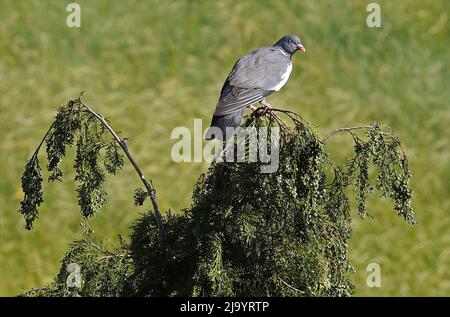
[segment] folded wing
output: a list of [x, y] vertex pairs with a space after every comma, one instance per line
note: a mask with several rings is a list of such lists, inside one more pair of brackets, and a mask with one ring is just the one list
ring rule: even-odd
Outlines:
[[290, 65], [290, 58], [279, 49], [274, 47], [265, 47], [256, 50], [246, 55], [237, 61], [226, 80], [222, 89], [220, 98], [215, 111], [214, 115], [219, 116], [232, 113], [259, 101], [270, 95], [275, 87], [283, 80], [283, 76], [286, 72]]

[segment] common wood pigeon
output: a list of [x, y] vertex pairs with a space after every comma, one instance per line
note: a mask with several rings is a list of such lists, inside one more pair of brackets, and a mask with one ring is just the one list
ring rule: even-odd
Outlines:
[[[216, 138], [223, 140], [227, 140], [231, 137], [232, 133], [226, 133], [227, 127], [234, 128], [239, 127], [246, 107], [250, 106], [254, 103], [258, 102], [262, 105], [270, 108], [270, 106], [265, 100], [266, 97], [281, 89], [287, 81], [292, 69], [291, 57], [297, 51], [306, 52], [299, 37], [295, 35], [286, 35], [272, 46], [259, 48], [242, 57], [235, 63], [222, 88], [220, 98], [218, 102], [212, 120], [211, 125], [204, 138], [208, 140]], [[223, 133], [215, 133], [218, 127]]]

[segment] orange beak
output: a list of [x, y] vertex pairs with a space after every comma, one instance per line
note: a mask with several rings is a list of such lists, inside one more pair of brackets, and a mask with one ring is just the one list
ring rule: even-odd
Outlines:
[[304, 53], [306, 52], [306, 51], [303, 45], [302, 44], [298, 44], [297, 46], [298, 50], [299, 50]]

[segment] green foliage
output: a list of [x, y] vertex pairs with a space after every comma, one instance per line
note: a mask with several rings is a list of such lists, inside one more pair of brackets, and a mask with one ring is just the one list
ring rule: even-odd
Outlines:
[[124, 165], [124, 161], [123, 157], [119, 151], [119, 150], [118, 146], [116, 142], [111, 142], [106, 145], [106, 147], [104, 161], [104, 165], [106, 169], [106, 171], [110, 174], [116, 175]]
[[105, 130], [95, 118], [88, 118], [89, 122], [85, 124], [80, 132], [79, 138], [77, 144], [77, 154], [75, 162], [75, 168], [77, 173], [75, 179], [79, 184], [77, 191], [78, 200], [83, 216], [86, 217], [93, 215], [106, 201], [106, 192], [103, 188], [103, 183], [105, 179], [104, 173], [98, 162], [99, 153], [104, 145], [101, 139]]
[[81, 120], [80, 115], [81, 113], [80, 104], [75, 101], [69, 101], [68, 104], [59, 108], [55, 120], [50, 129], [45, 139], [46, 143], [47, 158], [48, 162], [47, 169], [51, 173], [48, 181], [61, 180], [63, 173], [59, 166], [62, 159], [66, 153], [66, 146], [72, 146], [75, 138], [75, 135], [81, 126]]
[[[46, 141], [47, 163], [47, 169], [50, 173], [48, 181], [62, 180], [63, 172], [60, 167], [61, 160], [66, 154], [66, 148], [72, 146], [76, 143], [76, 157], [74, 166], [76, 173], [75, 180], [78, 184], [77, 193], [79, 206], [84, 217], [89, 217], [96, 213], [105, 203], [107, 194], [104, 188], [105, 173], [98, 160], [103, 160], [103, 164], [107, 172], [114, 175], [119, 172], [124, 163], [123, 155], [118, 151], [117, 142], [109, 137], [109, 133], [95, 115], [86, 109], [78, 98], [60, 107], [54, 121], [42, 142]], [[42, 200], [42, 184], [43, 180], [40, 174], [40, 168], [38, 158], [39, 146], [32, 158], [27, 163], [22, 179], [22, 187], [24, 195], [20, 211], [25, 217], [27, 229], [31, 229], [34, 221], [39, 215], [38, 208]]]
[[37, 156], [33, 154], [33, 156], [26, 164], [23, 176], [22, 177], [22, 187], [24, 194], [24, 198], [20, 204], [21, 208], [20, 211], [23, 215], [25, 219], [27, 229], [31, 229], [34, 221], [38, 216], [38, 208], [43, 201], [42, 182], [43, 180], [41, 176], [41, 168]]
[[[115, 253], [109, 252], [97, 241], [91, 235], [85, 235], [84, 240], [75, 241], [71, 244], [70, 249], [65, 255], [61, 262], [61, 267], [60, 271], [51, 284], [44, 288], [31, 290], [22, 294], [22, 296], [44, 296], [53, 297], [92, 296], [119, 296], [124, 293], [124, 289], [131, 267], [130, 259], [124, 254], [119, 252], [123, 252], [123, 247], [119, 246]], [[73, 272], [69, 270], [71, 264], [79, 265], [80, 281], [81, 283], [79, 287], [69, 287], [67, 282]]]
[[[368, 140], [364, 142], [352, 133], [355, 141], [355, 149], [356, 157], [348, 163], [348, 167], [346, 179], [351, 179], [354, 173], [358, 174], [355, 180], [358, 204], [358, 211], [361, 217], [365, 217], [367, 215], [365, 202], [368, 195], [375, 189], [379, 191], [382, 197], [386, 197], [391, 198], [394, 202], [394, 209], [409, 223], [414, 224], [414, 214], [411, 206], [412, 192], [409, 187], [410, 172], [409, 172], [407, 159], [401, 148], [399, 138], [391, 136], [392, 132], [382, 132], [380, 123], [374, 123], [372, 127], [367, 133]], [[371, 163], [377, 168], [378, 172], [375, 186], [371, 186], [369, 182], [369, 163]], [[402, 151], [402, 156], [398, 151]]]
[[[348, 276], [353, 270], [348, 258], [348, 241], [351, 236], [351, 203], [348, 189], [353, 187], [360, 217], [366, 217], [366, 201], [371, 193], [377, 192], [393, 201], [395, 211], [409, 223], [414, 224], [414, 215], [411, 206], [411, 191], [408, 185], [410, 174], [398, 139], [378, 122], [371, 126], [340, 129], [321, 140], [308, 124], [292, 112], [280, 111], [295, 127], [289, 127], [278, 117], [269, 114], [250, 116], [246, 125], [281, 129], [279, 170], [274, 173], [260, 173], [261, 162], [234, 163], [215, 161], [206, 174], [201, 176], [193, 191], [192, 206], [177, 214], [166, 212], [164, 219], [166, 233], [162, 239], [159, 235], [156, 219], [150, 212], [143, 215], [133, 224], [130, 244], [121, 246], [121, 256], [111, 252], [111, 262], [105, 262], [99, 252], [107, 252], [100, 248], [93, 248], [90, 237], [73, 245], [65, 257], [60, 273], [50, 287], [36, 291], [40, 296], [73, 295], [66, 286], [67, 273], [64, 267], [71, 261], [76, 261], [82, 267], [84, 283], [77, 294], [89, 296], [351, 296], [354, 288]], [[350, 133], [355, 143], [355, 156], [347, 160], [346, 164], [339, 166], [331, 159], [324, 146], [331, 136], [341, 131]], [[145, 191], [137, 189], [135, 196], [136, 203], [143, 202], [146, 196]], [[365, 137], [356, 132], [366, 129]], [[96, 147], [78, 147], [87, 151]]]
[[141, 188], [137, 188], [135, 191], [134, 198], [135, 205], [139, 206], [143, 205], [143, 204], [145, 200], [149, 195], [147, 191], [145, 191]]
[[149, 212], [144, 214], [133, 224], [131, 236], [130, 250], [129, 252], [133, 260], [134, 272], [130, 277], [130, 283], [131, 287], [126, 295], [143, 296], [178, 296], [190, 294], [193, 287], [193, 282], [192, 275], [195, 269], [196, 259], [198, 258], [199, 246], [192, 233], [193, 227], [193, 223], [188, 214], [182, 214], [176, 215], [169, 211], [164, 216], [165, 232], [163, 240], [159, 238], [156, 218]]

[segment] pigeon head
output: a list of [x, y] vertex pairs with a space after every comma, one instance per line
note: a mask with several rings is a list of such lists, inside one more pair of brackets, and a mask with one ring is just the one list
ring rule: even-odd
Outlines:
[[304, 47], [301, 43], [301, 41], [299, 37], [295, 35], [286, 35], [283, 37], [276, 43], [273, 45], [276, 46], [281, 47], [285, 52], [291, 55], [292, 55], [297, 51], [305, 52], [305, 48]]

